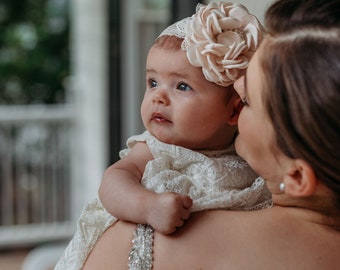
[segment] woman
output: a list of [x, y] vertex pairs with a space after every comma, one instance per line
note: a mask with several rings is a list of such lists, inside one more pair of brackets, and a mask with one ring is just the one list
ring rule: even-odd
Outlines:
[[[340, 88], [340, 4], [339, 0], [279, 0], [270, 7], [266, 14], [266, 25], [269, 33], [250, 62], [246, 75], [235, 83], [235, 87], [241, 98], [244, 105], [239, 117], [239, 135], [236, 141], [236, 150], [264, 178], [273, 197], [274, 207], [251, 212], [227, 211], [208, 211], [195, 213], [185, 225], [174, 234], [166, 235], [155, 233], [154, 246], [153, 269], [339, 269], [340, 261], [340, 197], [339, 144], [340, 122], [339, 118]], [[128, 259], [126, 255], [130, 251], [135, 224], [120, 221], [107, 230], [99, 240], [87, 260], [84, 269], [127, 269]]]

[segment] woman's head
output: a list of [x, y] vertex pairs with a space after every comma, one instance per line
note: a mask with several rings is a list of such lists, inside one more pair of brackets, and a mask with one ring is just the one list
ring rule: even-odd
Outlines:
[[339, 29], [335, 31], [320, 31], [316, 29], [305, 30], [300, 36], [295, 36], [292, 42], [292, 34], [278, 38], [268, 38], [264, 45], [266, 53], [261, 58], [261, 67], [264, 74], [273, 74], [266, 80], [264, 99], [265, 106], [275, 130], [277, 144], [286, 155], [292, 158], [302, 158], [310, 163], [319, 179], [332, 188], [337, 188], [340, 195], [340, 105], [340, 34]]
[[340, 208], [340, 168], [339, 164], [340, 156], [340, 85], [340, 1], [308, 1], [304, 4], [299, 5], [299, 1], [287, 1], [287, 7], [298, 5], [291, 13], [292, 20], [286, 25], [277, 23], [281, 17], [283, 3], [268, 10], [266, 21], [271, 36], [264, 45], [266, 53], [262, 58], [261, 65], [264, 75], [268, 72], [273, 75], [266, 82], [265, 99], [265, 105], [276, 131], [276, 139], [280, 148], [288, 157], [305, 159], [313, 168], [318, 179], [338, 194]]
[[274, 140], [273, 142], [282, 154], [292, 159], [300, 159], [305, 161], [313, 168], [316, 178], [332, 190], [337, 197], [340, 209], [340, 116], [340, 29], [339, 25], [340, 15], [339, 1], [322, 1], [316, 0], [306, 1], [291, 0], [287, 1], [279, 1], [270, 8], [266, 15], [266, 24], [269, 33], [258, 52], [256, 58], [261, 77], [260, 89], [252, 88], [248, 91], [260, 91], [264, 113], [269, 120]]

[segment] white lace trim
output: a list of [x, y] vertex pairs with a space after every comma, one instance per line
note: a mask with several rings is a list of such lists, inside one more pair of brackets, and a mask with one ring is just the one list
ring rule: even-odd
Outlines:
[[[203, 151], [204, 154], [178, 146], [166, 144], [159, 141], [147, 131], [142, 134], [130, 137], [127, 143], [129, 148], [133, 147], [137, 142], [146, 142], [154, 158], [154, 159], [148, 162], [141, 182], [145, 187], [158, 193], [165, 192], [175, 192], [188, 195], [192, 198], [193, 202], [192, 212], [207, 209], [225, 209], [240, 210], [252, 208], [271, 197], [262, 178], [255, 180], [257, 176], [254, 172], [244, 160], [235, 154], [233, 145], [227, 149], [218, 151], [219, 154], [215, 157], [216, 151]], [[120, 152], [122, 158], [129, 153], [129, 149], [126, 149]], [[208, 157], [211, 153], [214, 157]]]
[[[155, 158], [147, 164], [142, 182], [145, 187], [158, 192], [170, 191], [188, 194], [193, 200], [192, 212], [207, 209], [214, 209], [218, 208], [240, 210], [254, 210], [269, 207], [271, 203], [271, 195], [267, 189], [263, 179], [255, 175], [246, 162], [236, 155], [233, 148], [223, 150], [224, 154], [211, 158], [203, 154], [181, 147], [165, 144], [159, 141], [149, 133], [145, 133], [131, 137], [128, 141], [129, 148], [139, 141], [146, 142]], [[90, 252], [105, 230], [116, 221], [104, 208], [97, 198], [86, 205], [79, 219], [76, 233], [56, 266], [54, 270], [81, 270]], [[148, 261], [152, 258], [152, 231], [144, 228], [137, 230], [133, 246], [134, 251], [130, 251], [131, 265], [132, 269], [145, 269], [137, 268], [138, 264], [135, 255], [138, 254], [140, 260], [146, 260], [145, 264], [140, 261], [141, 265], [149, 265]], [[121, 152], [122, 156], [128, 153], [128, 149]], [[145, 256], [141, 254], [150, 254]]]
[[65, 250], [62, 256], [57, 263], [54, 270], [81, 270], [89, 254], [97, 242], [100, 237], [106, 229], [112, 225], [117, 219], [108, 213], [101, 203], [98, 199], [94, 199], [86, 204], [79, 218], [76, 231], [72, 239]]
[[175, 36], [181, 39], [184, 39], [186, 35], [186, 33], [185, 29], [187, 24], [191, 19], [191, 17], [189, 17], [184, 19], [183, 19], [171, 25], [164, 29], [158, 37], [165, 36]]

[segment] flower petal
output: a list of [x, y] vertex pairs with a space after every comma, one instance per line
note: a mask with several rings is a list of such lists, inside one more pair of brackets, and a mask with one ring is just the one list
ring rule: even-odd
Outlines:
[[250, 59], [262, 40], [263, 34], [263, 27], [256, 17], [250, 14], [246, 8], [242, 5], [223, 2], [219, 3], [213, 2], [206, 6], [202, 5], [198, 6], [196, 14], [192, 16], [188, 22], [185, 30], [186, 34], [183, 48], [187, 50], [187, 58], [192, 65], [202, 67], [203, 73], [207, 80], [211, 81], [220, 85], [227, 86], [233, 83], [237, 78], [243, 74], [248, 65]]

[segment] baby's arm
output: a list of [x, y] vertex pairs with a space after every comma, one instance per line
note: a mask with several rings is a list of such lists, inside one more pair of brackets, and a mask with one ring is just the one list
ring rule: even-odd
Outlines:
[[140, 183], [142, 177], [145, 169], [146, 163], [153, 158], [146, 144], [144, 143], [137, 143], [130, 151], [128, 155], [112, 165], [105, 171], [102, 182], [99, 189], [99, 196], [105, 208], [114, 216], [120, 219], [142, 224], [150, 224], [156, 230], [162, 233], [167, 234], [174, 232], [176, 228], [181, 227], [191, 214], [189, 209], [192, 205], [192, 200], [187, 196], [168, 192], [158, 194], [152, 191], [145, 189]]

